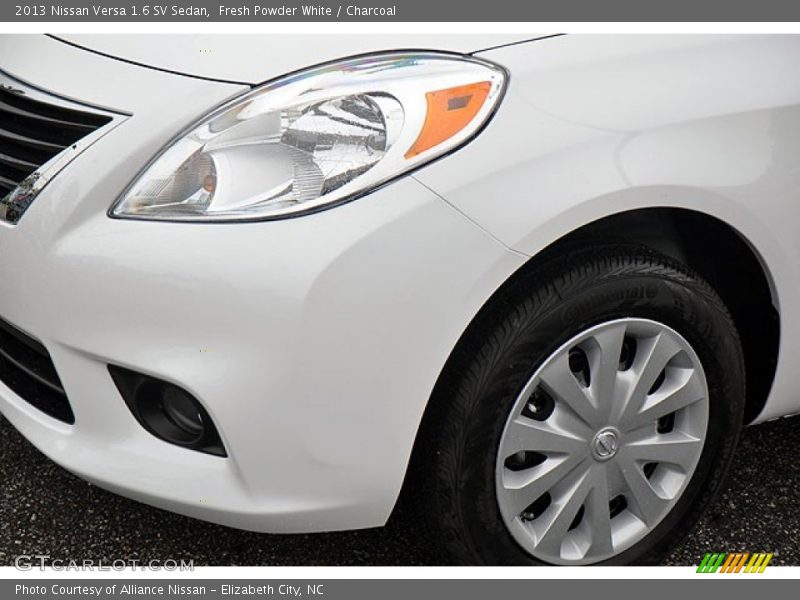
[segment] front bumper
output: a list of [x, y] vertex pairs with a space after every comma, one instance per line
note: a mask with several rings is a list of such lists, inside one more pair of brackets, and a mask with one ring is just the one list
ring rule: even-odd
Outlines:
[[[102, 487], [166, 509], [239, 528], [275, 532], [334, 530], [382, 525], [389, 516], [400, 489], [416, 432], [431, 390], [454, 344], [484, 301], [523, 261], [414, 179], [406, 177], [358, 201], [311, 216], [274, 222], [222, 225], [139, 222], [108, 219], [106, 209], [154, 153], [190, 120], [243, 88], [172, 75], [113, 61], [42, 38], [27, 43], [25, 52], [0, 41], [1, 68], [19, 78], [59, 94], [130, 113], [130, 117], [82, 153], [44, 189], [17, 226], [0, 225], [0, 316], [47, 346], [75, 413], [75, 425], [66, 425], [37, 411], [0, 382], [0, 411], [29, 440], [57, 463]], [[110, 363], [176, 383], [197, 397], [214, 420], [229, 456], [220, 458], [169, 445], [146, 432], [131, 415], [108, 373]]]

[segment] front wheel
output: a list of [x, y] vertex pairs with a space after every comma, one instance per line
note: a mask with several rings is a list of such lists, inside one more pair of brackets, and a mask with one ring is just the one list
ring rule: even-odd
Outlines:
[[744, 366], [738, 334], [723, 303], [707, 283], [680, 264], [642, 247], [616, 246], [573, 251], [548, 262], [545, 267], [517, 281], [487, 308], [458, 350], [436, 390], [421, 440], [428, 463], [426, 510], [450, 553], [459, 562], [491, 564], [654, 564], [688, 533], [718, 492], [731, 461], [741, 425], [744, 405]]

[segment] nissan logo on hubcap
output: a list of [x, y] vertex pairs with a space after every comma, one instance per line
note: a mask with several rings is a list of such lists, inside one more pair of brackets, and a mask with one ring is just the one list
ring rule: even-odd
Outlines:
[[619, 434], [614, 428], [607, 428], [598, 432], [592, 440], [591, 449], [593, 457], [597, 460], [604, 461], [613, 458], [619, 449]]

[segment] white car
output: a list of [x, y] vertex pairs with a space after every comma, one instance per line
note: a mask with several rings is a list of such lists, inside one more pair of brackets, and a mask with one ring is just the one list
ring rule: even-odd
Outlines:
[[168, 510], [238, 528], [266, 532], [315, 532], [381, 526], [402, 492], [419, 506], [420, 526], [447, 551], [441, 561], [492, 564], [646, 564], [656, 562], [692, 528], [723, 484], [742, 426], [800, 412], [800, 371], [793, 362], [800, 351], [800, 36], [770, 36], [16, 36], [0, 36], [0, 410], [35, 447], [64, 467], [104, 488]]

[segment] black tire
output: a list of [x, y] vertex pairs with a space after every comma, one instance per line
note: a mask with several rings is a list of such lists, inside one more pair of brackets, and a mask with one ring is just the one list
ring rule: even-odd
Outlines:
[[442, 563], [522, 565], [541, 564], [514, 542], [501, 517], [495, 492], [495, 467], [498, 444], [511, 407], [523, 386], [543, 360], [569, 339], [593, 325], [624, 317], [646, 318], [663, 323], [680, 333], [694, 349], [703, 364], [709, 390], [709, 422], [706, 442], [693, 477], [670, 513], [643, 540], [602, 564], [657, 564], [673, 546], [683, 540], [719, 492], [733, 457], [742, 423], [745, 399], [744, 359], [736, 327], [720, 298], [708, 284], [682, 264], [643, 247], [617, 244], [572, 249], [546, 260], [544, 265], [517, 278], [489, 302], [462, 339], [438, 382], [426, 414], [415, 451], [413, 496], [423, 504], [418, 508], [433, 528], [431, 538], [443, 546]]

